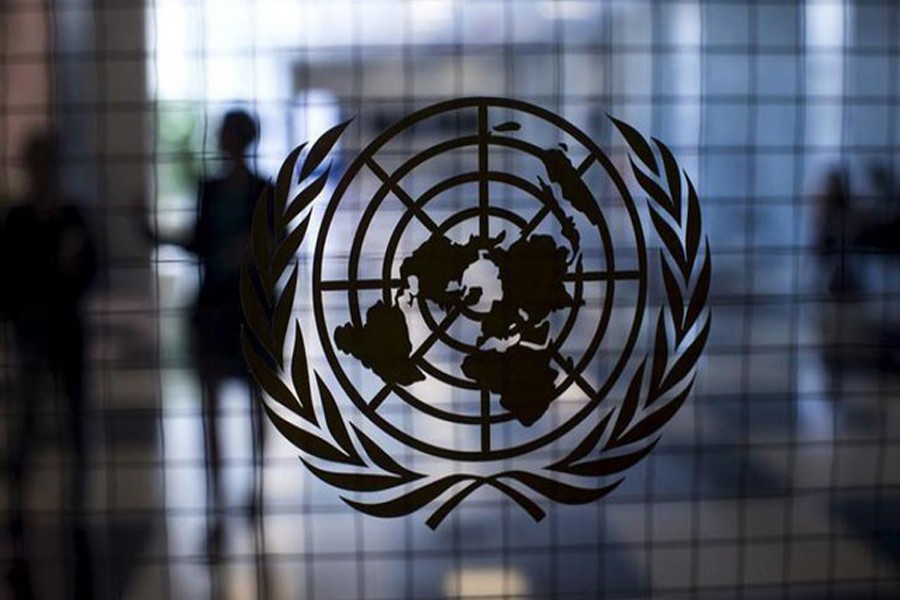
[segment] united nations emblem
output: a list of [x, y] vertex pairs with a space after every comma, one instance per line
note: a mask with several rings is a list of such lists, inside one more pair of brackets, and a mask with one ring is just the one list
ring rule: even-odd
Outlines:
[[[243, 272], [241, 290], [246, 323], [241, 340], [248, 367], [265, 393], [264, 408], [275, 427], [300, 451], [301, 460], [315, 476], [341, 491], [343, 501], [370, 516], [398, 517], [429, 507], [428, 525], [434, 528], [476, 490], [502, 494], [540, 521], [549, 502], [577, 504], [595, 501], [617, 488], [626, 470], [647, 455], [690, 392], [711, 322], [706, 304], [710, 281], [709, 248], [702, 230], [699, 200], [691, 180], [662, 141], [648, 140], [624, 122], [608, 118], [631, 167], [620, 174], [613, 161], [588, 135], [558, 115], [535, 105], [503, 98], [466, 98], [436, 104], [407, 116], [383, 132], [352, 160], [324, 203], [330, 171], [327, 161], [350, 122], [343, 123], [290, 153], [279, 172], [273, 191], [258, 200], [251, 233], [251, 257]], [[304, 300], [314, 316], [301, 320], [295, 310]]]

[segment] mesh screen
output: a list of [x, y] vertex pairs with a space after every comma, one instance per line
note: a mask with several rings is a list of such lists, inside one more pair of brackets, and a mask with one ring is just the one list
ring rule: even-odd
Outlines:
[[[50, 175], [29, 171], [28, 150], [35, 131], [55, 130], [63, 202], [75, 206], [95, 250], [95, 275], [80, 301], [84, 343], [71, 346], [21, 327], [23, 286], [32, 285], [29, 238], [4, 228], [4, 267], [26, 265], [0, 283], [5, 300], [0, 356], [4, 531], [0, 549], [9, 597], [186, 598], [894, 598], [900, 591], [900, 414], [894, 402], [900, 380], [900, 207], [897, 184], [900, 92], [900, 7], [888, 0], [737, 1], [439, 0], [7, 0], [0, 4], [0, 209], [10, 216]], [[203, 272], [190, 244], [199, 212], [197, 182], [224, 173], [222, 122], [229, 110], [247, 111], [261, 130], [248, 164], [263, 178], [273, 177], [291, 148], [354, 116], [336, 152], [329, 192], [355, 155], [393, 122], [432, 103], [464, 96], [507, 96], [554, 111], [598, 141], [625, 173], [629, 163], [607, 113], [668, 144], [699, 190], [712, 255], [712, 330], [693, 393], [649, 456], [630, 470], [618, 490], [598, 502], [576, 507], [546, 503], [547, 517], [537, 524], [507, 498], [486, 488], [470, 496], [435, 532], [425, 526], [426, 511], [398, 519], [380, 520], [355, 512], [297, 461], [297, 452], [261, 415], [244, 371], [225, 357], [204, 376], [203, 361], [217, 352], [196, 350], [196, 304]], [[475, 125], [465, 116], [437, 121], [419, 137], [399, 138], [378, 157], [388, 172], [434, 138], [463, 134]], [[533, 209], [519, 195], [497, 188], [498, 205], [520, 212]], [[420, 191], [446, 175], [437, 167], [416, 172], [413, 182]], [[311, 295], [301, 292], [294, 315], [313, 328]], [[335, 235], [351, 237], [358, 226], [352, 214], [336, 217]], [[403, 213], [398, 203], [375, 225], [376, 239]], [[447, 210], [459, 210], [472, 196], [463, 187], [446, 198]], [[400, 402], [387, 401], [388, 417], [412, 425]], [[301, 280], [312, 273], [306, 245], [300, 259]], [[58, 279], [41, 297], [66, 296]], [[464, 445], [464, 437], [437, 428], [434, 434]], [[220, 455], [205, 450], [214, 429]], [[498, 165], [514, 170], [514, 158], [497, 156]], [[366, 189], [347, 200], [359, 209]], [[354, 377], [365, 377], [362, 366], [347, 364]]]

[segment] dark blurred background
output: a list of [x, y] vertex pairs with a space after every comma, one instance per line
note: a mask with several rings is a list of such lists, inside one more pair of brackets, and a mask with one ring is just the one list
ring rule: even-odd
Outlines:
[[[563, 0], [0, 0], [0, 210], [3, 214], [3, 321], [0, 331], [0, 507], [4, 507], [0, 598], [890, 598], [900, 597], [900, 158], [900, 5], [888, 0], [720, 1]], [[360, 516], [302, 468], [291, 447], [266, 425], [261, 438], [245, 376], [230, 368], [204, 370], [192, 356], [201, 276], [218, 251], [198, 242], [198, 181], [229, 173], [212, 194], [250, 194], [255, 174], [271, 178], [291, 147], [356, 114], [340, 149], [348, 158], [394, 120], [436, 101], [466, 95], [509, 96], [555, 110], [607, 146], [614, 143], [607, 112], [666, 142], [692, 176], [701, 195], [713, 258], [712, 332], [693, 397], [666, 430], [661, 443], [611, 497], [578, 509], [554, 506], [538, 526], [498, 496], [480, 495], [432, 533], [418, 515], [390, 522]], [[259, 143], [242, 144], [247, 128], [222, 127], [229, 111], [257, 119]], [[210, 422], [222, 455], [209, 458]]]

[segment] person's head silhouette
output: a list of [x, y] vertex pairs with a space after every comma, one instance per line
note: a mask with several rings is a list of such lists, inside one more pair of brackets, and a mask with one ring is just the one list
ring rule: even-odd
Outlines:
[[219, 149], [234, 161], [242, 162], [252, 144], [254, 143], [258, 135], [258, 128], [255, 120], [247, 111], [236, 109], [225, 114], [219, 133]]
[[56, 193], [59, 182], [60, 152], [60, 141], [58, 135], [52, 131], [41, 130], [31, 134], [24, 145], [24, 163], [30, 192], [33, 201], [43, 206], [56, 202]]

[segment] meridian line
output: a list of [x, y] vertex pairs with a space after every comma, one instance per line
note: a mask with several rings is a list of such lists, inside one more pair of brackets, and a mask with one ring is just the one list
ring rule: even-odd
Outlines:
[[334, 280], [322, 281], [320, 284], [322, 291], [336, 291], [375, 290], [382, 289], [386, 286], [393, 288], [397, 288], [402, 287], [403, 283], [402, 279], [392, 279], [388, 280], [376, 279], [361, 279], [359, 280]]
[[487, 388], [482, 388], [480, 397], [481, 403], [481, 415], [482, 419], [481, 426], [481, 446], [483, 452], [489, 452], [491, 444], [490, 404], [490, 390]]
[[387, 173], [375, 159], [371, 157], [367, 157], [365, 162], [371, 171], [388, 186], [391, 190], [414, 215], [416, 218], [432, 232], [437, 231], [439, 227], [418, 205], [414, 199]]
[[620, 280], [639, 279], [640, 275], [638, 270], [618, 270], [614, 271], [591, 271], [582, 273], [572, 272], [566, 273], [563, 280], [569, 282], [574, 281], [601, 281]]
[[386, 384], [370, 402], [369, 407], [373, 410], [377, 410], [387, 397], [392, 390], [394, 385]]
[[593, 390], [589, 383], [585, 380], [581, 374], [574, 371], [558, 351], [555, 351], [553, 355], [554, 360], [566, 373], [568, 375], [573, 378], [575, 382], [581, 390], [587, 394], [589, 399], [596, 398], [597, 392]]
[[541, 208], [520, 232], [520, 237], [526, 237], [532, 233], [540, 224], [547, 215], [550, 214], [550, 209], [547, 204], [543, 204]]
[[441, 335], [445, 333], [461, 313], [461, 308], [454, 305], [444, 318], [440, 321], [435, 329], [422, 343], [411, 356], [410, 359], [414, 361], [420, 358], [437, 342]]
[[487, 104], [479, 104], [478, 109], [478, 152], [479, 166], [478, 170], [479, 188], [479, 235], [484, 240], [489, 239], [489, 187], [488, 164], [488, 139]]
[[577, 171], [580, 176], [584, 175], [590, 167], [594, 161], [594, 157], [591, 153], [585, 158], [584, 158], [577, 168]]

